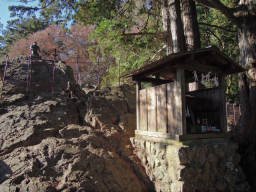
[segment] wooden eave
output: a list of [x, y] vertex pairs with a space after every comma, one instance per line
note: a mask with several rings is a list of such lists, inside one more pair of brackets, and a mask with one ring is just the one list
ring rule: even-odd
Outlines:
[[243, 72], [244, 69], [223, 53], [219, 51], [219, 49], [215, 47], [209, 47], [211, 48], [206, 48], [172, 54], [152, 63], [145, 66], [127, 75], [123, 76], [127, 78], [131, 77], [135, 80], [139, 79], [144, 78], [151, 75], [157, 75], [161, 76], [161, 74], [175, 73], [176, 69], [184, 69], [189, 71], [208, 72], [212, 72], [226, 75], [229, 74]]

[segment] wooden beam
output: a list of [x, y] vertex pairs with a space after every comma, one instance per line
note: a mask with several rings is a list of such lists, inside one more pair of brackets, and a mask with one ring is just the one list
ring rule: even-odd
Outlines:
[[147, 89], [143, 89], [139, 91], [139, 113], [140, 111], [139, 118], [139, 126], [140, 130], [142, 130], [147, 131], [148, 129], [148, 115], [147, 98]]
[[143, 72], [138, 75], [133, 75], [133, 80], [137, 81], [135, 80], [137, 79], [144, 78], [149, 75], [160, 74], [161, 74], [162, 71], [166, 71], [170, 69], [169, 68], [168, 65], [165, 64], [164, 66], [160, 65], [156, 67]]
[[213, 66], [203, 64], [197, 61], [194, 61], [190, 63], [186, 62], [183, 64], [177, 64], [171, 67], [173, 67], [177, 69], [182, 69], [190, 71], [204, 72], [206, 73], [210, 72], [217, 73], [223, 73], [223, 72], [220, 68]]
[[209, 139], [224, 138], [230, 138], [231, 136], [231, 134], [227, 133], [205, 133], [203, 134], [196, 134], [182, 135], [178, 137], [179, 142], [180, 141], [184, 141], [197, 140], [200, 142], [201, 142], [203, 141], [199, 139]]
[[140, 119], [139, 117], [140, 113], [140, 102], [139, 95], [139, 91], [141, 88], [141, 83], [140, 81], [136, 81], [136, 125], [137, 125], [136, 129], [139, 130], [140, 128], [140, 121], [139, 123]]
[[138, 80], [142, 82], [150, 82], [158, 85], [159, 84], [163, 84], [168, 83], [173, 81], [169, 80], [165, 80], [161, 79], [151, 78], [144, 77], [142, 78], [135, 78], [135, 80], [137, 80], [138, 82]]

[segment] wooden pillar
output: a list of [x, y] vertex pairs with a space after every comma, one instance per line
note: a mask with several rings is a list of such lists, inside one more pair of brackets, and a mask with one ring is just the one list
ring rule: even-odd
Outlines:
[[139, 91], [141, 88], [141, 83], [140, 81], [136, 81], [136, 129], [139, 130], [140, 128], [140, 117], [139, 119], [140, 111], [140, 102], [139, 95]]
[[220, 81], [220, 86], [221, 90], [220, 94], [221, 104], [220, 102], [221, 107], [220, 112], [220, 124], [222, 132], [225, 133], [227, 132], [227, 127], [226, 110], [226, 98], [225, 93], [226, 87], [225, 76], [221, 76], [219, 77]]
[[186, 125], [186, 119], [185, 112], [186, 114], [185, 108], [186, 110], [185, 97], [185, 76], [184, 69], [177, 69], [176, 89], [175, 94], [176, 110], [177, 123], [177, 127], [179, 135], [185, 135], [187, 134]]

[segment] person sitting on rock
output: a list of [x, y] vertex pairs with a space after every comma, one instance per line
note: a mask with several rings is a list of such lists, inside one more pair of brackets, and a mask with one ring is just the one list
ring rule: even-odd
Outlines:
[[40, 58], [38, 51], [39, 53], [40, 51], [40, 47], [38, 46], [36, 40], [30, 47], [31, 53], [31, 57]]

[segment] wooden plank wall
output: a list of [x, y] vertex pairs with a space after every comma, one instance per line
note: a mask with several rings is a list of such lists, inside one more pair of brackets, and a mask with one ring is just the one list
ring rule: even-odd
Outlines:
[[139, 106], [140, 107], [139, 114], [140, 114], [139, 118], [140, 122], [140, 128], [138, 129], [145, 131], [147, 131], [148, 130], [147, 125], [148, 121], [147, 112], [147, 89], [144, 89], [139, 91], [139, 98], [140, 96], [139, 101], [140, 101]]
[[177, 128], [177, 114], [175, 99], [175, 88], [176, 84], [172, 82], [173, 83], [164, 84], [159, 86], [143, 89], [139, 91], [139, 102], [140, 100], [139, 109], [139, 130], [152, 132], [167, 133], [171, 133], [174, 137], [178, 133]]
[[[139, 102], [139, 108], [138, 112], [139, 116], [138, 129], [143, 131], [164, 133], [168, 133], [173, 138], [177, 135], [181, 135], [186, 134], [182, 128], [187, 127], [182, 120], [182, 116], [186, 113], [180, 114], [183, 112], [182, 107], [182, 102], [180, 96], [181, 94], [176, 82], [170, 82], [172, 83], [165, 84], [158, 86], [139, 90], [138, 98]], [[220, 111], [221, 114], [223, 114], [222, 108], [223, 90], [222, 88], [216, 88], [210, 89], [196, 91], [187, 93], [198, 98], [207, 99], [207, 105], [196, 104], [196, 108], [199, 110]], [[225, 133], [225, 125], [220, 120], [221, 128]]]
[[140, 121], [139, 117], [140, 115], [140, 110], [139, 112], [140, 108], [140, 105], [139, 107], [140, 101], [139, 92], [141, 88], [141, 82], [136, 82], [136, 127], [138, 131], [140, 128], [139, 129], [140, 125]]
[[148, 115], [148, 131], [156, 132], [157, 130], [157, 107], [156, 92], [156, 88], [154, 87], [150, 87], [152, 88], [147, 88], [147, 99]]
[[176, 116], [177, 122], [177, 126], [178, 134], [181, 135], [186, 135], [187, 130], [186, 129], [186, 121], [185, 112], [186, 114], [185, 105], [186, 107], [185, 100], [185, 77], [184, 70], [182, 69], [177, 69], [177, 79], [174, 91], [176, 107], [176, 111], [177, 117]]
[[157, 108], [157, 132], [166, 133], [167, 133], [167, 105], [166, 84], [165, 84], [155, 87]]
[[174, 82], [172, 83], [167, 84], [167, 118], [168, 116], [167, 121], [168, 121], [167, 123], [168, 127], [167, 128], [169, 133], [173, 136], [174, 136], [179, 133], [177, 127], [178, 129], [178, 124], [177, 115], [175, 97], [176, 87]]

